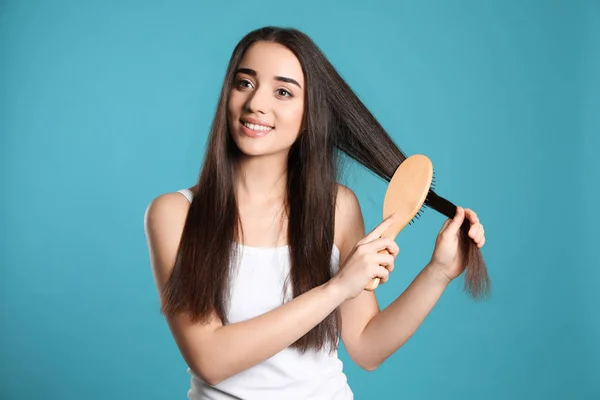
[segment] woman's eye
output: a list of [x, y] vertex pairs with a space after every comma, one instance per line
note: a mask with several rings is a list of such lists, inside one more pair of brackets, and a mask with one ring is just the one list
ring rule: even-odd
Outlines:
[[238, 87], [247, 88], [252, 87], [252, 84], [247, 80], [243, 79], [239, 81], [238, 82]]
[[288, 91], [284, 89], [278, 89], [277, 92], [280, 96], [285, 97], [292, 97], [292, 94]]

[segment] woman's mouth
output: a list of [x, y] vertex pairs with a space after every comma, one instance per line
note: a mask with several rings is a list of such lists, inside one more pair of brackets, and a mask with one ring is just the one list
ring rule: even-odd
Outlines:
[[264, 137], [273, 130], [273, 127], [268, 126], [249, 123], [250, 122], [240, 121], [242, 126], [242, 130], [246, 136], [254, 138]]

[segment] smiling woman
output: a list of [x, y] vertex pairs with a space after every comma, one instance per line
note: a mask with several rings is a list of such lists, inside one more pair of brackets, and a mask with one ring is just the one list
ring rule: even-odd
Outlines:
[[402, 295], [381, 312], [374, 292], [363, 290], [374, 277], [386, 283], [400, 249], [394, 241], [380, 236], [395, 221], [390, 216], [366, 235], [361, 211], [355, 193], [337, 182], [337, 161], [340, 150], [389, 181], [398, 165], [406, 158], [309, 37], [298, 30], [267, 27], [249, 33], [235, 47], [228, 66], [199, 179], [194, 187], [161, 195], [152, 201], [145, 212], [145, 227], [154, 277], [165, 317], [192, 376], [189, 399], [350, 399], [354, 398], [337, 354], [340, 336], [352, 360], [366, 370], [374, 370], [410, 338], [433, 307], [450, 281], [460, 275], [465, 267], [464, 249], [459, 249], [459, 229], [465, 218], [469, 221], [472, 246], [481, 247], [485, 241], [483, 227], [474, 211], [458, 207], [455, 218], [447, 220], [441, 229], [430, 261]]
[[[288, 151], [297, 138], [302, 124], [304, 110], [303, 69], [295, 55], [286, 47], [277, 43], [267, 42], [256, 42], [247, 49], [236, 72], [227, 107], [228, 113], [228, 124], [233, 140], [242, 153], [248, 155], [270, 154]], [[265, 138], [261, 141], [251, 140], [257, 138]]]

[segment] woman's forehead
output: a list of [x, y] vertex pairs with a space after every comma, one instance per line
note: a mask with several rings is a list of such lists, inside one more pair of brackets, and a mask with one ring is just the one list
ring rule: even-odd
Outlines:
[[246, 69], [254, 71], [258, 79], [271, 79], [276, 76], [290, 78], [295, 80], [300, 83], [303, 88], [304, 79], [303, 72], [300, 62], [293, 52], [281, 44], [268, 42], [257, 42], [250, 46], [243, 56], [238, 69]]

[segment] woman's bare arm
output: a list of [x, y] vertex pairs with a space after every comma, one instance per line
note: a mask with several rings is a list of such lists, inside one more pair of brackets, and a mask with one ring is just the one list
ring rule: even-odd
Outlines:
[[[209, 323], [205, 324], [192, 323], [186, 315], [166, 319], [178, 347], [191, 370], [207, 383], [213, 385], [269, 358], [295, 342], [335, 310], [344, 300], [344, 296], [335, 284], [328, 283], [317, 287], [273, 310], [249, 320], [224, 326], [215, 314]], [[149, 205], [144, 218], [145, 229], [155, 283], [160, 294], [172, 270], [183, 228], [189, 207], [189, 202], [178, 193], [170, 193], [159, 196]]]

